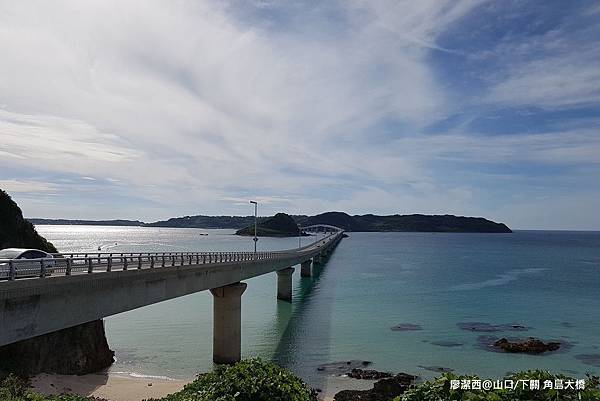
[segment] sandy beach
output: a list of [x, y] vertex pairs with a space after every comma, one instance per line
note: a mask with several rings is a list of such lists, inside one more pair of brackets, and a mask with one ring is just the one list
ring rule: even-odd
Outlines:
[[[66, 375], [42, 374], [35, 376], [32, 380], [32, 386], [34, 390], [47, 395], [65, 394], [75, 394], [98, 397], [111, 401], [140, 401], [151, 398], [159, 398], [181, 390], [188, 381], [158, 378], [143, 378], [126, 375], [102, 373], [104, 374], [91, 374], [82, 376]], [[324, 401], [333, 401], [334, 394], [344, 389], [367, 389], [372, 387], [374, 381], [366, 380], [357, 380], [344, 377], [331, 376], [327, 381], [326, 387], [319, 397]]]
[[149, 378], [141, 378], [115, 374], [92, 374], [81, 376], [39, 374], [32, 379], [32, 387], [37, 391], [46, 395], [55, 394], [77, 394], [87, 396], [93, 396], [106, 399], [110, 401], [139, 401], [151, 398], [160, 398], [183, 389], [187, 381], [180, 380]]

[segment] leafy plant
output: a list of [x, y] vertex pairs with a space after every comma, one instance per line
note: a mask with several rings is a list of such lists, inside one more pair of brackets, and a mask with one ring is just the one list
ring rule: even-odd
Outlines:
[[28, 381], [12, 374], [8, 374], [0, 383], [0, 400], [3, 401], [93, 401], [93, 399], [77, 395], [65, 395], [45, 396], [34, 392], [28, 389], [29, 385]]
[[257, 359], [248, 359], [231, 366], [220, 365], [212, 372], [199, 375], [195, 381], [189, 384], [181, 391], [163, 398], [162, 401], [317, 401], [316, 392], [308, 387], [305, 383], [290, 372], [272, 363]]

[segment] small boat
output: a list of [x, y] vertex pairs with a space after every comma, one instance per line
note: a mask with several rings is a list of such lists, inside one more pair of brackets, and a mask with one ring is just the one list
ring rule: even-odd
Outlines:
[[208, 233], [199, 233], [200, 236], [208, 236]]

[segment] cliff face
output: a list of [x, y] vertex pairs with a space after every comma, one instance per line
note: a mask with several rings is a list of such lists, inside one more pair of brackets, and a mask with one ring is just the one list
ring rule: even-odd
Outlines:
[[[25, 374], [34, 374], [42, 372], [65, 374], [85, 374], [104, 369], [112, 364], [114, 352], [109, 349], [102, 320], [99, 320], [0, 347], [0, 369], [15, 371]], [[0, 249], [11, 247], [32, 248], [39, 249], [49, 252], [57, 252], [54, 246], [37, 233], [33, 225], [23, 218], [22, 211], [6, 192], [0, 190]], [[0, 311], [5, 307], [0, 302]]]
[[57, 252], [56, 248], [49, 242], [37, 233], [33, 225], [28, 221], [23, 218], [22, 211], [6, 192], [0, 189], [0, 249], [12, 247], [40, 249], [52, 253]]
[[114, 352], [109, 349], [102, 319], [87, 323], [5, 346], [0, 348], [0, 368], [32, 375], [43, 372], [70, 375], [75, 374], [79, 375], [96, 372], [106, 368], [112, 364]]

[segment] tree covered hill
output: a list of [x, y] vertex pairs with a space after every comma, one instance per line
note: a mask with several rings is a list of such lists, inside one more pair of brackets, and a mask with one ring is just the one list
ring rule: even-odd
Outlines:
[[21, 209], [19, 207], [6, 192], [0, 189], [0, 249], [13, 247], [24, 248], [31, 248], [43, 250], [52, 253], [56, 253], [57, 251], [53, 244], [48, 241], [37, 233], [32, 223], [24, 219]]
[[[362, 231], [371, 232], [464, 232], [487, 233], [508, 233], [513, 232], [505, 224], [496, 222], [480, 217], [472, 217], [448, 215], [428, 215], [418, 214], [402, 215], [398, 214], [381, 216], [372, 214], [358, 215], [352, 215], [342, 212], [328, 212], [312, 216], [300, 215], [290, 216], [301, 226], [320, 224], [334, 225], [348, 231], [358, 232]], [[149, 223], [145, 223], [135, 220], [105, 220], [101, 221], [56, 219], [28, 219], [34, 224], [78, 224], [157, 227], [221, 229], [240, 229], [254, 225], [254, 216], [214, 216], [196, 215], [171, 218], [166, 220]], [[258, 217], [259, 225], [271, 217]]]

